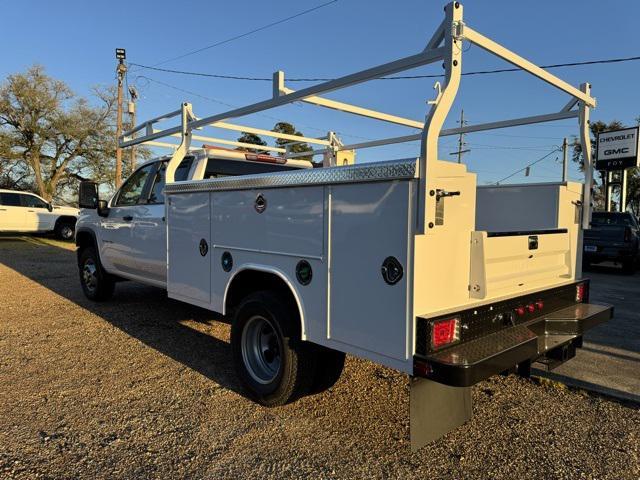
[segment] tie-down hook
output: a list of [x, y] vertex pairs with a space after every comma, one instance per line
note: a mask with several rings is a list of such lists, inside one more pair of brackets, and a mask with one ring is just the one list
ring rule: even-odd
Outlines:
[[433, 88], [438, 91], [436, 98], [432, 100], [428, 100], [427, 103], [431, 105], [437, 105], [439, 102], [442, 95], [441, 85], [439, 81], [436, 81]]

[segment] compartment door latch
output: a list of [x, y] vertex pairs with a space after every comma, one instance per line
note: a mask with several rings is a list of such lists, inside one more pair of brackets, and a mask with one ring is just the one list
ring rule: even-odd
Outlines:
[[435, 211], [435, 225], [444, 225], [444, 203], [443, 199], [446, 197], [460, 196], [460, 191], [449, 191], [441, 189], [438, 189], [434, 192], [433, 190], [429, 193], [433, 196], [435, 194], [436, 198]]

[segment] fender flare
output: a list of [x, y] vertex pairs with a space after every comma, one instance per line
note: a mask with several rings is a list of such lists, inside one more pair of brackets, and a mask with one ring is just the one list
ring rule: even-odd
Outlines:
[[304, 305], [293, 283], [283, 271], [274, 267], [261, 264], [247, 263], [241, 265], [230, 277], [225, 286], [222, 309], [222, 314], [227, 315], [227, 306], [228, 294], [231, 286], [236, 278], [241, 272], [250, 271], [254, 271], [271, 274], [279, 278], [286, 286], [292, 295], [296, 303], [300, 319], [301, 337], [302, 341], [306, 339], [306, 334], [304, 310]]

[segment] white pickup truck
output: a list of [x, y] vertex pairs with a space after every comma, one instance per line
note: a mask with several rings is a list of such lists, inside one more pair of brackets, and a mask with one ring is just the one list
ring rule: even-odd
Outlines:
[[52, 232], [60, 239], [69, 241], [73, 239], [76, 221], [80, 210], [75, 208], [60, 206], [55, 206], [37, 195], [27, 192], [0, 189], [0, 232], [23, 233], [43, 233]]
[[[188, 103], [175, 112], [147, 121], [124, 135], [121, 147], [142, 143], [175, 147], [174, 153], [139, 167], [109, 202], [99, 199], [96, 184], [82, 183], [80, 193], [81, 215], [77, 227], [78, 263], [81, 285], [89, 299], [109, 299], [119, 278], [133, 280], [166, 289], [170, 297], [231, 317], [231, 345], [237, 373], [248, 393], [263, 405], [275, 406], [330, 387], [341, 374], [346, 352], [408, 374], [410, 381], [411, 446], [415, 449], [466, 422], [471, 416], [470, 386], [492, 375], [511, 370], [527, 376], [533, 361], [550, 368], [573, 357], [585, 330], [612, 317], [612, 307], [588, 303], [589, 281], [581, 278], [582, 227], [589, 225], [590, 189], [573, 182], [479, 187], [465, 165], [438, 160], [438, 140], [441, 136], [578, 117], [585, 162], [586, 186], [591, 184], [592, 167], [588, 131], [589, 110], [596, 105], [587, 83], [577, 89], [469, 28], [462, 20], [462, 4], [449, 3], [444, 20], [421, 53], [297, 91], [285, 88], [283, 72], [274, 73], [273, 98], [206, 118], [195, 118]], [[571, 95], [568, 103], [558, 112], [445, 130], [441, 129], [459, 87], [464, 41], [472, 42]], [[276, 133], [226, 122], [231, 119], [299, 101], [417, 129], [419, 133], [344, 146], [332, 133], [321, 139]], [[424, 123], [328, 99], [319, 94], [442, 60], [445, 72]], [[294, 158], [302, 156], [284, 148], [266, 146], [280, 156], [230, 154], [218, 148], [190, 149], [191, 139], [230, 144], [228, 140], [194, 135], [194, 130], [206, 127], [239, 130], [322, 146], [311, 154], [325, 156], [322, 168]], [[418, 158], [351, 164], [340, 155], [359, 149], [416, 140], [422, 144]], [[179, 116], [179, 125], [156, 131], [155, 123]], [[158, 143], [162, 137], [177, 137], [180, 143]]]

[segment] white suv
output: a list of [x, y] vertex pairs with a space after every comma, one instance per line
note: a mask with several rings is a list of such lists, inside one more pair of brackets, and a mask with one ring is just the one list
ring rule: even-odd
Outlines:
[[38, 233], [54, 232], [57, 237], [64, 240], [70, 240], [74, 237], [76, 221], [80, 210], [70, 207], [54, 206], [37, 195], [30, 193], [0, 189], [0, 232], [15, 232]]

